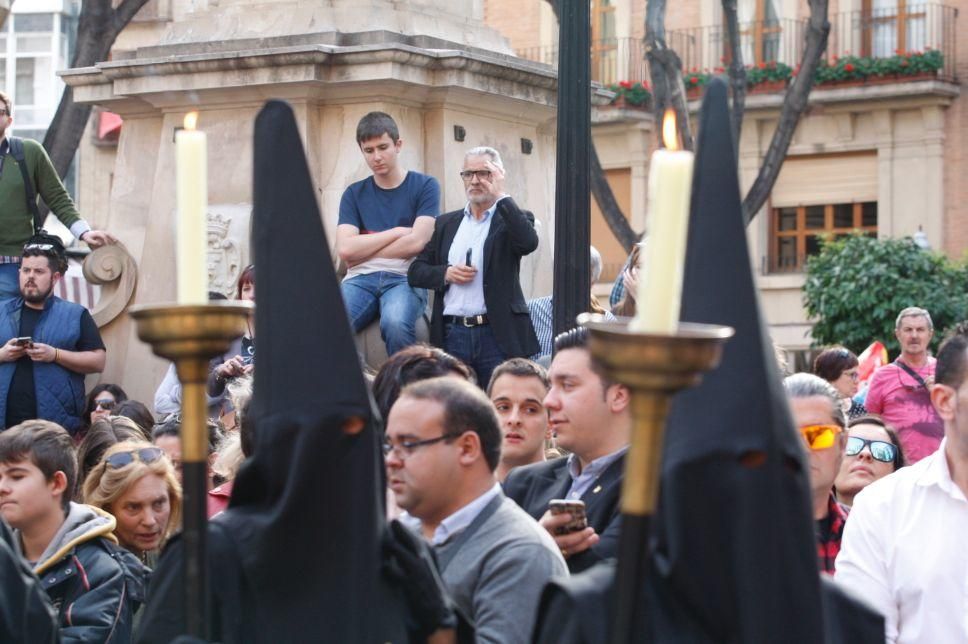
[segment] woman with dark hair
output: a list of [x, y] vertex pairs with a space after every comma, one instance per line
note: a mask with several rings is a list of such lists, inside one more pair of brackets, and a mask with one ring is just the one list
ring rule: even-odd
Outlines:
[[91, 426], [97, 419], [106, 417], [114, 413], [115, 407], [128, 399], [127, 395], [120, 386], [109, 383], [100, 383], [92, 388], [86, 399], [85, 411], [83, 415], [83, 425], [75, 436], [75, 440], [82, 440], [84, 436]]
[[462, 361], [439, 348], [421, 343], [404, 348], [392, 355], [383, 365], [373, 381], [372, 391], [382, 418], [386, 420], [390, 410], [403, 387], [414, 382], [440, 376], [453, 375], [471, 382], [476, 382], [472, 370]]
[[[254, 368], [255, 352], [253, 319], [250, 315], [247, 325], [247, 332], [233, 344], [225, 355], [229, 357], [213, 367], [208, 380], [207, 392], [210, 397], [219, 397], [223, 395], [227, 383], [238, 376], [251, 373]], [[255, 302], [255, 276], [254, 265], [249, 265], [242, 272], [238, 280], [236, 290], [236, 300]]]
[[835, 489], [838, 500], [845, 505], [852, 505], [855, 497], [862, 489], [871, 483], [898, 470], [906, 464], [904, 455], [896, 430], [877, 416], [867, 415], [852, 420], [848, 423], [846, 448], [840, 471], [835, 481]]
[[145, 405], [139, 401], [129, 399], [116, 406], [113, 415], [125, 417], [130, 419], [141, 429], [144, 434], [145, 439], [150, 439], [151, 431], [155, 424], [154, 417]]
[[857, 394], [859, 381], [858, 370], [859, 361], [854, 353], [842, 346], [834, 346], [824, 350], [816, 357], [813, 367], [813, 373], [829, 382], [840, 394], [843, 408], [849, 419], [860, 417], [868, 413], [863, 405], [854, 401], [853, 396]]
[[119, 416], [110, 416], [105, 418], [101, 418], [93, 423], [78, 447], [77, 453], [78, 473], [78, 489], [75, 494], [75, 500], [83, 503], [81, 485], [89, 473], [99, 461], [108, 448], [120, 442], [132, 440], [145, 440], [145, 433], [131, 419]]

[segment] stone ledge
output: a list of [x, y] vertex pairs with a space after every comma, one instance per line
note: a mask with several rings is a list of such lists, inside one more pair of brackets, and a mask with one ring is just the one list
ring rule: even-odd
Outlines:
[[[955, 82], [928, 79], [917, 81], [902, 81], [891, 83], [845, 87], [833, 87], [815, 86], [811, 91], [809, 97], [809, 105], [833, 105], [871, 101], [882, 101], [894, 99], [912, 99], [930, 96], [947, 103], [960, 96], [960, 86]], [[781, 109], [785, 94], [781, 92], [770, 94], [747, 94], [745, 107], [746, 111]], [[702, 99], [694, 99], [690, 101], [690, 110], [698, 111]]]

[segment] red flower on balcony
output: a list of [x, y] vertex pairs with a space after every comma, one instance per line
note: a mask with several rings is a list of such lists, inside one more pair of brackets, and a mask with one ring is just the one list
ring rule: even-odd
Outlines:
[[699, 79], [695, 76], [691, 76], [689, 79], [690, 84], [693, 85], [698, 85], [699, 81]]
[[761, 62], [759, 63], [758, 64], [758, 68], [761, 69], [766, 69], [766, 63], [762, 62]]
[[906, 67], [909, 65], [909, 61], [907, 60], [903, 60], [899, 63], [901, 67]]
[[847, 72], [853, 72], [855, 68], [853, 64], [851, 63], [846, 63], [844, 66], [844, 70]]
[[624, 89], [630, 89], [632, 88], [632, 84], [630, 81], [624, 80], [619, 82], [619, 85]]
[[723, 67], [716, 67], [715, 70], [716, 73], [723, 73], [725, 72], [725, 68]]

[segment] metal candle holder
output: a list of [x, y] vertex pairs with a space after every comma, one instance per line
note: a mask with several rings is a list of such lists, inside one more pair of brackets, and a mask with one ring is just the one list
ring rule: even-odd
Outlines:
[[233, 301], [194, 305], [146, 305], [134, 307], [129, 311], [137, 326], [138, 338], [151, 345], [153, 353], [174, 362], [182, 386], [181, 441], [183, 462], [184, 518], [183, 536], [187, 634], [202, 638], [207, 637], [207, 587], [205, 550], [208, 444], [206, 387], [211, 359], [228, 351], [231, 343], [245, 332], [248, 319], [254, 309], [252, 303]]
[[658, 495], [665, 424], [672, 396], [678, 391], [699, 384], [703, 374], [719, 365], [724, 342], [734, 334], [732, 327], [681, 322], [675, 334], [651, 334], [629, 329], [629, 320], [607, 321], [600, 315], [583, 314], [578, 321], [589, 330], [589, 346], [592, 356], [609, 380], [626, 385], [630, 389], [633, 426], [625, 470], [621, 501], [622, 521], [616, 584], [616, 610], [612, 642], [625, 644], [633, 641], [635, 612], [645, 580], [650, 518], [655, 512]]

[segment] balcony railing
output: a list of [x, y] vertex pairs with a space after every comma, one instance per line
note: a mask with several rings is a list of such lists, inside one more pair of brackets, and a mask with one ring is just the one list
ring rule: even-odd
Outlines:
[[[825, 55], [828, 62], [847, 55], [866, 56], [878, 58], [892, 56], [897, 52], [936, 50], [942, 52], [944, 64], [937, 76], [945, 80], [955, 80], [957, 8], [909, 0], [902, 12], [896, 8], [837, 13], [830, 16], [831, 30]], [[794, 67], [801, 58], [805, 42], [807, 20], [792, 20], [749, 21], [738, 26], [744, 63], [748, 65], [780, 61]], [[593, 42], [591, 50], [591, 79], [606, 85], [623, 80], [645, 80], [649, 78], [644, 46], [639, 39], [620, 38]], [[715, 70], [726, 65], [730, 50], [725, 27], [717, 25], [669, 31], [666, 40], [682, 59], [684, 70]], [[557, 66], [558, 47], [536, 47], [516, 51], [520, 57]]]

